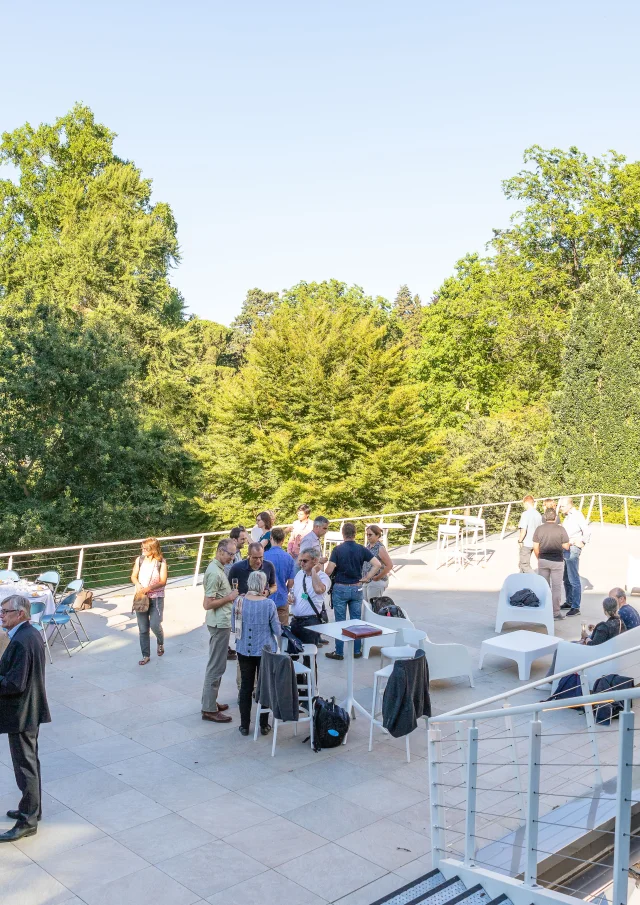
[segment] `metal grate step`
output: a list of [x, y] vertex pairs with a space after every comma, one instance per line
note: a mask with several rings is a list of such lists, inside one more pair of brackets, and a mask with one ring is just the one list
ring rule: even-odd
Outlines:
[[407, 905], [416, 901], [416, 897], [426, 894], [430, 891], [447, 884], [447, 882], [442, 874], [439, 870], [435, 869], [423, 876], [403, 886], [384, 897], [375, 901], [372, 905]]
[[479, 883], [459, 895], [448, 901], [448, 905], [488, 905], [491, 898], [485, 891]]
[[488, 902], [488, 905], [513, 905], [513, 904], [506, 894], [503, 893], [497, 897]]

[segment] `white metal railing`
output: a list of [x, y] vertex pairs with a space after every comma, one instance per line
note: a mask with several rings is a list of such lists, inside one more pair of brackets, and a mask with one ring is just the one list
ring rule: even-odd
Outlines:
[[[30, 578], [49, 568], [56, 568], [67, 582], [72, 578], [83, 578], [95, 588], [114, 588], [127, 585], [132, 564], [142, 539], [137, 539], [82, 544], [45, 548], [0, 552], [0, 567], [19, 570], [25, 578]], [[411, 528], [394, 529], [396, 536], [404, 531], [409, 532], [409, 552], [413, 552], [420, 530], [420, 520], [441, 517], [448, 518], [457, 513], [482, 517], [490, 513], [495, 514], [502, 540], [508, 530], [513, 507], [519, 505], [521, 501], [506, 501], [414, 510], [353, 515], [330, 519], [330, 523], [341, 525], [346, 521], [383, 523], [388, 520], [408, 517], [412, 519]], [[189, 579], [196, 585], [202, 570], [202, 563], [213, 557], [215, 540], [228, 534], [228, 530], [166, 536], [159, 538], [169, 565], [171, 579], [169, 583]], [[600, 522], [604, 521], [602, 498], [622, 499], [626, 528], [630, 526], [628, 500], [640, 500], [640, 496], [593, 493], [571, 494], [581, 510], [587, 505], [587, 516], [589, 520], [597, 503], [599, 510]], [[558, 495], [551, 494], [548, 498], [557, 499]]]
[[[627, 675], [638, 677], [640, 644], [625, 651], [602, 657], [538, 681], [430, 718], [428, 751], [431, 817], [434, 868], [447, 858], [466, 869], [488, 869], [531, 889], [548, 881], [538, 879], [538, 860], [556, 855], [559, 849], [539, 844], [539, 835], [547, 827], [599, 833], [613, 837], [613, 905], [626, 905], [631, 831], [632, 804], [640, 804], [639, 792], [633, 794], [634, 760], [635, 730], [631, 702], [640, 696], [640, 688], [591, 694], [584, 677], [587, 670], [600, 666], [604, 676], [608, 661], [634, 658], [624, 668]], [[582, 696], [558, 701], [538, 700], [512, 706], [510, 699], [517, 695], [532, 695], [543, 685], [575, 672], [581, 674]], [[583, 800], [589, 803], [594, 823], [575, 826], [552, 814], [560, 805]], [[552, 888], [576, 897], [575, 888], [561, 881], [594, 864], [609, 868], [604, 862], [575, 857], [562, 853], [568, 867], [558, 880], [551, 883]], [[624, 702], [618, 731], [596, 723], [594, 705], [614, 700]], [[613, 830], [599, 829], [598, 807], [612, 808], [615, 801]], [[576, 707], [584, 706], [586, 724], [584, 732], [577, 723]], [[581, 823], [574, 810], [573, 822]]]

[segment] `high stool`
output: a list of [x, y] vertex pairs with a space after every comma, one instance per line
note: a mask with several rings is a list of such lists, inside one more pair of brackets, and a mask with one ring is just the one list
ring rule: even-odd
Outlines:
[[[436, 570], [443, 564], [441, 560], [443, 554], [445, 555], [444, 564], [448, 565], [449, 561], [453, 558], [454, 565], [461, 568], [463, 563], [462, 556], [461, 531], [459, 526], [446, 523], [438, 526], [438, 530], [436, 560]], [[453, 556], [448, 552], [452, 550]]]
[[[305, 687], [306, 693], [301, 693], [301, 686], [298, 686], [298, 691], [299, 701], [305, 702], [309, 714], [305, 717], [300, 717], [294, 723], [294, 736], [297, 736], [297, 727], [299, 722], [308, 722], [310, 725], [310, 741], [312, 751], [314, 742], [313, 735], [313, 681], [311, 668], [307, 667], [295, 660], [292, 661], [296, 677], [304, 675], [306, 679]], [[260, 719], [260, 715], [266, 713], [271, 712], [269, 708], [262, 708], [259, 702], [255, 719], [254, 741], [256, 741], [258, 736]], [[273, 739], [271, 756], [274, 757], [276, 748], [278, 727], [279, 723], [290, 722], [273, 718]]]

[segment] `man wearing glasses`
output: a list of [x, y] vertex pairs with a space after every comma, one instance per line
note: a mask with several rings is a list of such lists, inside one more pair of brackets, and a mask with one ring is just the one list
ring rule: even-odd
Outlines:
[[205, 675], [202, 698], [202, 720], [224, 723], [231, 722], [231, 717], [227, 714], [228, 704], [220, 704], [217, 699], [221, 680], [226, 669], [231, 627], [232, 604], [239, 592], [232, 588], [225, 572], [225, 566], [231, 563], [236, 552], [236, 541], [229, 539], [223, 539], [218, 544], [215, 557], [208, 566], [204, 576], [204, 595], [203, 606], [206, 612], [206, 622], [209, 634], [209, 656]]
[[298, 562], [300, 570], [295, 577], [291, 595], [293, 599], [291, 631], [303, 643], [320, 644], [320, 636], [306, 627], [310, 625], [315, 625], [319, 623], [325, 596], [331, 585], [330, 579], [322, 569], [320, 561], [320, 550], [312, 547], [299, 554]]
[[16, 782], [22, 794], [18, 809], [7, 811], [7, 816], [16, 821], [15, 827], [0, 835], [0, 842], [11, 842], [37, 833], [37, 821], [41, 819], [41, 783], [38, 744], [39, 724], [51, 721], [45, 690], [45, 650], [39, 631], [30, 624], [30, 602], [20, 595], [12, 595], [4, 600], [0, 609], [2, 627], [9, 636], [9, 644], [0, 660], [0, 733], [7, 733]]

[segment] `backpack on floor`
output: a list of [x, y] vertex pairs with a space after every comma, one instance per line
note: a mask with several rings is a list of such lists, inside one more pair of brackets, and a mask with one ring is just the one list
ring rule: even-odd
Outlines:
[[342, 744], [349, 729], [350, 723], [350, 717], [344, 709], [335, 703], [335, 696], [330, 701], [318, 696], [315, 700], [313, 717], [314, 739], [314, 751], [319, 751], [324, 748], [334, 748]]
[[[609, 674], [598, 679], [593, 686], [592, 693], [606, 692], [615, 689], [630, 689], [634, 687], [634, 679], [615, 674]], [[609, 726], [614, 718], [618, 717], [624, 706], [623, 701], [614, 701], [612, 702], [603, 702], [595, 705], [594, 718], [597, 725]]]
[[80, 611], [91, 609], [93, 604], [93, 591], [84, 589], [77, 592], [76, 598], [73, 605], [73, 610]]
[[[576, 697], [580, 697], [583, 694], [580, 677], [577, 673], [573, 673], [566, 676], [559, 680], [555, 693], [545, 700], [549, 701], [560, 700]], [[584, 712], [584, 708], [580, 706], [574, 709], [579, 712]]]

